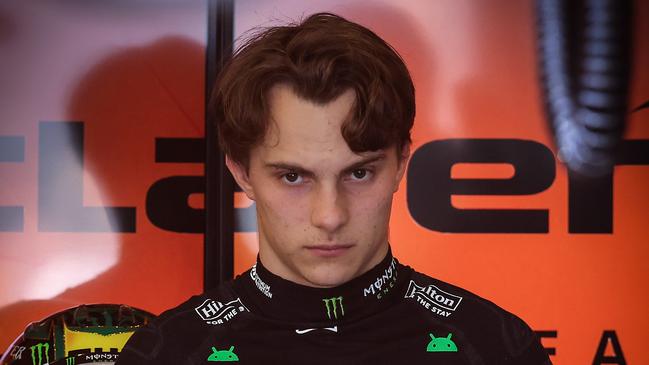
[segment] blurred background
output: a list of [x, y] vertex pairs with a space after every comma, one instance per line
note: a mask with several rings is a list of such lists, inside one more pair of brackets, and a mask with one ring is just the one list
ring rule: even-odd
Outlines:
[[[649, 2], [632, 1], [631, 44], [624, 128], [612, 171], [594, 177], [568, 171], [560, 161], [546, 109], [537, 38], [535, 1], [477, 0], [446, 1], [236, 0], [230, 18], [234, 39], [245, 36], [250, 29], [298, 21], [314, 12], [329, 11], [365, 25], [393, 45], [407, 63], [417, 88], [417, 114], [413, 136], [413, 157], [394, 204], [390, 239], [396, 257], [413, 268], [480, 294], [526, 320], [540, 335], [555, 364], [590, 364], [599, 359], [636, 364], [648, 363], [649, 293], [649, 109], [641, 107], [649, 100]], [[0, 3], [0, 352], [5, 351], [27, 325], [60, 310], [84, 303], [122, 303], [158, 314], [204, 289], [206, 263], [232, 262], [233, 275], [245, 271], [256, 260], [257, 242], [252, 202], [236, 191], [232, 193], [234, 216], [233, 257], [205, 257], [205, 226], [218, 226], [218, 222], [206, 220], [205, 187], [214, 181], [205, 178], [205, 158], [219, 153], [206, 146], [205, 100], [214, 38], [207, 33], [221, 28], [210, 12], [216, 2], [193, 0], [82, 1], [8, 0]]]

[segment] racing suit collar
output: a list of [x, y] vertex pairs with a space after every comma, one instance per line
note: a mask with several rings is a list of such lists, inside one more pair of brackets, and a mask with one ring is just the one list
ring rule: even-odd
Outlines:
[[314, 323], [331, 324], [347, 322], [366, 317], [381, 311], [394, 304], [399, 298], [397, 292], [401, 292], [408, 272], [392, 255], [389, 249], [385, 258], [378, 264], [367, 272], [339, 286], [331, 288], [317, 288], [301, 285], [284, 279], [268, 271], [257, 258], [256, 264], [251, 269], [236, 280], [243, 288], [246, 294], [245, 299], [253, 304], [257, 312], [268, 318], [299, 323]]

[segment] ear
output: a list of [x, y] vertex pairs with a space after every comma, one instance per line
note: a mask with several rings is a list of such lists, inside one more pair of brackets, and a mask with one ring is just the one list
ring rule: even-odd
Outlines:
[[410, 143], [405, 143], [398, 155], [397, 168], [397, 172], [395, 182], [394, 192], [398, 192], [399, 185], [405, 173], [407, 165], [410, 155]]
[[226, 155], [225, 159], [226, 165], [237, 183], [245, 193], [250, 200], [255, 200], [254, 194], [254, 190], [250, 182], [247, 169], [239, 163], [233, 160], [228, 156]]

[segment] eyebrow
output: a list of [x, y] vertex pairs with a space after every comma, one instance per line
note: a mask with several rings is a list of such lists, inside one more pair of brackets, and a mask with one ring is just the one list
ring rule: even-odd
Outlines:
[[[314, 176], [315, 174], [307, 169], [297, 164], [288, 163], [284, 162], [270, 162], [263, 165], [267, 168], [270, 168], [278, 170], [288, 170], [296, 172], [306, 176]], [[342, 171], [349, 171], [357, 169], [369, 164], [385, 159], [386, 155], [384, 152], [382, 152], [376, 155], [366, 157], [344, 168]]]

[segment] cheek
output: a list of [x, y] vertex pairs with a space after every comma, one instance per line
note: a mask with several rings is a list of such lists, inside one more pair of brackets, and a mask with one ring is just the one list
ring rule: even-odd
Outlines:
[[262, 218], [275, 225], [281, 225], [285, 230], [305, 219], [304, 218], [309, 216], [306, 212], [308, 208], [305, 203], [303, 198], [297, 194], [282, 192], [281, 189], [271, 189], [264, 191], [258, 196], [257, 203]]
[[310, 225], [308, 207], [299, 199], [274, 194], [271, 196], [264, 196], [257, 201], [258, 216], [258, 230], [262, 231], [269, 245], [278, 252], [283, 252], [284, 255], [291, 256], [296, 248], [303, 242], [314, 240], [312, 227]]
[[349, 204], [352, 212], [351, 217], [361, 220], [368, 220], [368, 223], [375, 227], [386, 222], [389, 217], [393, 194], [392, 187], [389, 183], [384, 185], [375, 187], [376, 188], [361, 194], [353, 194], [348, 198], [350, 199]]

